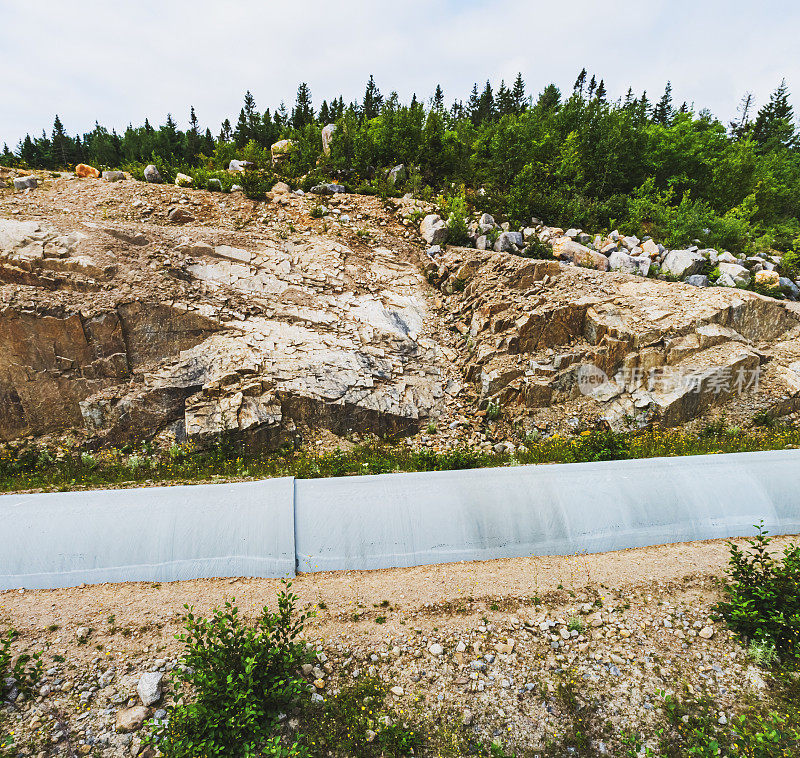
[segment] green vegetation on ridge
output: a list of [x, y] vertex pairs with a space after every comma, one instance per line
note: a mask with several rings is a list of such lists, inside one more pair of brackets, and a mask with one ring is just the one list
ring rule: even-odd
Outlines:
[[[605, 84], [583, 70], [569, 95], [548, 84], [536, 99], [527, 96], [521, 75], [512, 87], [475, 86], [467, 102], [455, 101], [448, 110], [440, 87], [427, 107], [415, 98], [403, 105], [395, 92], [384, 98], [371, 77], [362, 102], [346, 105], [340, 96], [314, 110], [309, 87], [301, 83], [294, 108], [260, 112], [250, 92], [234, 126], [226, 119], [217, 137], [201, 129], [193, 108], [188, 131], [180, 131], [171, 115], [160, 129], [148, 123], [118, 134], [99, 125], [85, 135], [70, 138], [57, 116], [51, 137], [25, 138], [14, 152], [5, 147], [2, 161], [40, 168], [58, 168], [84, 161], [100, 166], [127, 168], [139, 178], [145, 164], [154, 162], [167, 182], [180, 170], [195, 177], [194, 187], [206, 188], [210, 178], [218, 178], [226, 191], [235, 180], [225, 170], [233, 157], [255, 163], [244, 190], [258, 198], [275, 178], [269, 147], [282, 137], [293, 141], [293, 150], [279, 168], [282, 177], [304, 188], [333, 177], [355, 191], [388, 194], [409, 191], [422, 198], [465, 196], [473, 207], [518, 224], [528, 224], [532, 215], [554, 224], [602, 230], [620, 226], [630, 233], [650, 234], [670, 247], [686, 244], [697, 238], [705, 245], [746, 252], [758, 249], [800, 249], [800, 141], [787, 85], [783, 82], [757, 112], [750, 93], [743, 99], [738, 118], [727, 127], [707, 111], [673, 105], [670, 85], [656, 103], [629, 90], [626, 98], [608, 103]], [[336, 122], [330, 156], [322, 156], [321, 127]], [[386, 169], [401, 163], [408, 168], [407, 178], [395, 186], [387, 181]]]

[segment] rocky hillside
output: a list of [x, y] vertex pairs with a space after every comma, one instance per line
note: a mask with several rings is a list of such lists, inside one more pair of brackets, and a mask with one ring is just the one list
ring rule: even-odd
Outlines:
[[[146, 439], [204, 442], [224, 433], [272, 447], [287, 441], [313, 441], [324, 429], [335, 434], [416, 434], [416, 444], [444, 447], [464, 443], [485, 448], [520, 443], [525, 432], [570, 432], [605, 423], [617, 428], [657, 421], [673, 426], [721, 412], [744, 422], [758, 413], [793, 414], [800, 403], [800, 311], [795, 304], [728, 287], [707, 288], [573, 265], [581, 260], [531, 260], [520, 256], [514, 240], [485, 249], [433, 246], [431, 207], [409, 198], [397, 201], [337, 193], [327, 197], [305, 195], [278, 184], [262, 203], [237, 193], [225, 194], [123, 180], [115, 181], [64, 174], [41, 178], [36, 187], [0, 189], [0, 439], [71, 433], [73, 438], [94, 446]], [[579, 233], [554, 237], [556, 252], [581, 245]], [[555, 236], [542, 225], [532, 232], [542, 239]]]

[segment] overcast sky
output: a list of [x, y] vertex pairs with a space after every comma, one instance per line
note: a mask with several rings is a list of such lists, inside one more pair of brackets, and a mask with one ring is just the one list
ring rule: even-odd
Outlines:
[[745, 91], [753, 91], [759, 106], [785, 76], [793, 93], [800, 95], [800, 3], [796, 0], [549, 0], [124, 0], [0, 0], [0, 141], [13, 146], [27, 132], [50, 131], [55, 112], [71, 134], [89, 130], [95, 121], [122, 130], [129, 122], [162, 124], [169, 111], [184, 129], [193, 104], [202, 124], [217, 134], [224, 117], [236, 118], [246, 89], [253, 91], [259, 109], [292, 103], [300, 80], [310, 84], [315, 106], [341, 93], [347, 101], [361, 97], [370, 72], [385, 95], [396, 89], [403, 100], [415, 92], [427, 100], [438, 82], [443, 86], [447, 102], [467, 97], [474, 81], [511, 82], [520, 70], [531, 92], [537, 93], [551, 80], [568, 92], [582, 66], [605, 80], [610, 100], [624, 94], [628, 86], [657, 98], [671, 79], [675, 101], [693, 102], [727, 121]]

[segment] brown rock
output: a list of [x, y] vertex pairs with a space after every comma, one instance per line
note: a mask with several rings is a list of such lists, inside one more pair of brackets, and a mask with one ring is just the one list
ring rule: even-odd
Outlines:
[[561, 237], [554, 242], [553, 251], [556, 257], [573, 262], [576, 265], [596, 269], [602, 271], [609, 271], [609, 261], [605, 256], [566, 237]]
[[168, 213], [168, 218], [170, 222], [177, 224], [189, 223], [195, 221], [195, 218], [189, 211], [182, 207], [178, 206], [171, 209]]
[[87, 164], [80, 163], [75, 168], [75, 173], [78, 178], [100, 178], [101, 175], [99, 170]]
[[137, 731], [143, 726], [144, 722], [148, 715], [148, 709], [143, 706], [134, 706], [134, 707], [121, 710], [117, 713], [115, 727], [117, 732], [122, 733], [128, 733]]

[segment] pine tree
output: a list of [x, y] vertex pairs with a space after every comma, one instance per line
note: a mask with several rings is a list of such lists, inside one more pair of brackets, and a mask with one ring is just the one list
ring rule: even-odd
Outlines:
[[519, 72], [515, 81], [512, 93], [515, 113], [521, 113], [526, 107], [526, 101], [525, 84], [521, 74], [521, 72]]
[[383, 99], [379, 90], [375, 83], [373, 75], [370, 75], [366, 88], [362, 106], [362, 114], [364, 119], [369, 120], [375, 118], [379, 115]]
[[601, 79], [596, 92], [596, 98], [598, 102], [605, 102], [607, 93], [603, 78]]
[[796, 128], [794, 122], [793, 109], [789, 101], [789, 91], [785, 78], [772, 94], [768, 103], [759, 110], [753, 126], [753, 137], [764, 151], [770, 151], [782, 146], [787, 147], [793, 147], [797, 142]]
[[631, 108], [635, 100], [633, 96], [633, 91], [630, 86], [626, 94], [623, 107], [627, 110]]
[[150, 133], [154, 131], [154, 130], [148, 119], [146, 117], [144, 124], [144, 131]]
[[652, 116], [653, 121], [660, 124], [669, 125], [672, 121], [674, 115], [674, 111], [672, 103], [672, 91], [671, 82], [668, 81], [663, 95], [654, 108]]
[[480, 123], [494, 119], [495, 115], [495, 100], [490, 82], [487, 80], [486, 85], [480, 97], [479, 102], [478, 115], [477, 122]]
[[282, 129], [282, 128], [288, 124], [289, 119], [289, 115], [286, 107], [284, 102], [282, 101], [279, 107], [276, 111], [274, 115], [274, 121], [275, 125]]
[[431, 103], [432, 109], [440, 113], [444, 110], [444, 93], [441, 85], [437, 84]]
[[480, 97], [477, 83], [475, 83], [467, 103], [467, 114], [474, 124], [478, 123], [480, 107]]
[[292, 113], [292, 126], [298, 130], [312, 123], [314, 119], [314, 114], [310, 89], [307, 83], [304, 82], [299, 85], [296, 99], [296, 103]]
[[52, 144], [53, 148], [53, 159], [58, 162], [60, 166], [65, 167], [69, 164], [70, 140], [65, 131], [62, 123], [57, 113], [54, 120], [52, 136], [53, 138]]
[[234, 132], [233, 133], [235, 143], [239, 147], [244, 147], [249, 142], [251, 133], [246, 113], [244, 109], [241, 109]]
[[497, 92], [495, 100], [496, 110], [500, 116], [511, 114], [515, 111], [512, 92], [506, 86], [503, 80], [501, 80], [501, 84]]
[[538, 98], [536, 105], [536, 109], [543, 113], [555, 110], [560, 105], [561, 97], [561, 91], [555, 86], [557, 85], [550, 83], [552, 84], [547, 85]]
[[573, 87], [573, 92], [582, 98], [583, 96], [583, 91], [586, 83], [587, 72], [585, 66], [579, 74], [577, 78]]
[[588, 98], [591, 99], [596, 89], [597, 85], [596, 79], [594, 75], [592, 75], [588, 88]]
[[233, 136], [233, 132], [230, 121], [227, 117], [222, 123], [219, 137], [219, 141], [223, 143], [230, 142]]
[[189, 163], [193, 163], [201, 151], [201, 138], [200, 134], [199, 123], [193, 105], [190, 109], [190, 120], [189, 118], [190, 127], [186, 135], [186, 157]]
[[318, 121], [324, 126], [331, 122], [330, 109], [328, 105], [327, 100], [323, 100], [322, 104], [320, 108]]

